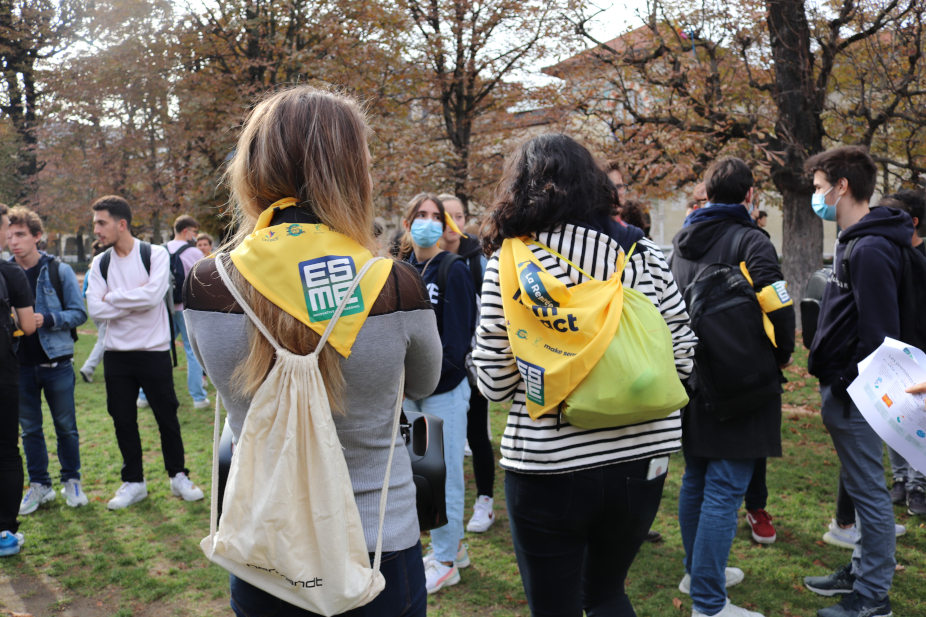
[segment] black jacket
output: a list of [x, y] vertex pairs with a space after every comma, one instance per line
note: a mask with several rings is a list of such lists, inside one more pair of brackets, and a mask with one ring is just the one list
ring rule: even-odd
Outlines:
[[[754, 289], [758, 291], [783, 279], [776, 252], [767, 233], [756, 226], [742, 207], [744, 217], [736, 209], [727, 214], [721, 214], [719, 207], [708, 217], [693, 217], [690, 225], [682, 229], [673, 240], [674, 250], [670, 263], [671, 269], [679, 288], [683, 290], [690, 284], [703, 266], [715, 263], [728, 263], [732, 266], [744, 261], [752, 278]], [[696, 392], [682, 414], [683, 434], [683, 446], [687, 454], [701, 457], [731, 459], [776, 457], [781, 456], [781, 402], [780, 397], [742, 415], [722, 422], [698, 407]], [[774, 328], [777, 346], [772, 348], [779, 365], [789, 361], [794, 348], [795, 336], [795, 315], [793, 306], [787, 306], [768, 314]], [[744, 226], [749, 229], [741, 241], [739, 255], [729, 255], [733, 231]]]
[[[845, 389], [858, 374], [857, 363], [875, 350], [887, 336], [897, 339], [900, 335], [900, 321], [898, 294], [901, 271], [901, 245], [910, 245], [913, 232], [912, 220], [907, 213], [887, 207], [877, 207], [855, 224], [841, 231], [834, 256], [834, 271], [824, 290], [815, 338], [811, 350], [808, 367], [810, 373], [819, 378], [821, 383], [831, 385], [834, 395], [848, 402]], [[849, 270], [851, 286], [842, 268], [842, 260], [847, 244], [854, 238], [858, 238], [850, 257]]]

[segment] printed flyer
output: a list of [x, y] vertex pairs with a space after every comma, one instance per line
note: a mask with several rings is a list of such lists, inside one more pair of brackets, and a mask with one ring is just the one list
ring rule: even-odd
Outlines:
[[859, 375], [848, 388], [848, 392], [866, 420], [883, 440], [906, 459], [910, 465], [922, 473], [926, 473], [926, 409], [924, 405], [926, 394], [908, 394], [903, 390], [915, 384], [926, 381], [926, 355], [921, 350], [887, 337], [884, 343], [872, 354], [859, 364]]

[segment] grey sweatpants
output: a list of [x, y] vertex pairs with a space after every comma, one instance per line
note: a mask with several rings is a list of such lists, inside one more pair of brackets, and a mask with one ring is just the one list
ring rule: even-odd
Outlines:
[[860, 537], [852, 556], [852, 572], [857, 578], [854, 585], [855, 591], [872, 598], [881, 599], [889, 593], [895, 568], [895, 524], [893, 506], [884, 476], [882, 440], [871, 427], [854, 404], [848, 404], [848, 417], [846, 417], [846, 405], [831, 394], [830, 386], [821, 386], [822, 419], [831, 436], [842, 466], [841, 476], [845, 487], [855, 504]]

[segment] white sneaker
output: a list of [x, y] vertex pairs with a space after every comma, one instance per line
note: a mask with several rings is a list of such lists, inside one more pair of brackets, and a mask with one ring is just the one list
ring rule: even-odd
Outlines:
[[[849, 549], [855, 548], [860, 536], [856, 524], [846, 528], [840, 527], [834, 519], [831, 519], [829, 529], [823, 536], [823, 541], [831, 545]], [[903, 536], [906, 532], [905, 525], [895, 524], [895, 537]]]
[[195, 486], [191, 480], [182, 472], [178, 472], [170, 481], [171, 491], [174, 496], [181, 497], [187, 501], [196, 501], [204, 498], [204, 494], [202, 490]]
[[196, 409], [208, 408], [210, 405], [210, 401], [208, 397], [204, 399], [199, 401], [194, 401], [193, 407]]
[[447, 566], [440, 562], [435, 560], [431, 560], [425, 564], [426, 584], [427, 594], [435, 593], [445, 587], [454, 585], [460, 582], [460, 575], [456, 564], [451, 566]]
[[495, 520], [493, 509], [494, 502], [492, 498], [487, 496], [479, 496], [473, 508], [474, 513], [466, 527], [466, 531], [474, 533], [481, 533], [485, 532], [494, 524]]
[[72, 479], [66, 482], [64, 487], [61, 489], [61, 493], [65, 496], [67, 505], [71, 507], [77, 507], [87, 505], [89, 501], [87, 495], [82, 489], [80, 480]]
[[[456, 554], [455, 561], [455, 565], [458, 569], [462, 569], [471, 566], [471, 561], [468, 555], [468, 544], [463, 543]], [[433, 546], [429, 546], [428, 551], [423, 556], [423, 561], [426, 566], [430, 561], [434, 561], [434, 551]]]
[[109, 510], [116, 510], [125, 508], [146, 498], [148, 494], [147, 492], [146, 481], [140, 482], [124, 482], [117, 491], [115, 497], [109, 501], [108, 506]]
[[[727, 567], [725, 570], [725, 587], [728, 588], [738, 584], [744, 580], [744, 573], [741, 569], [733, 567]], [[687, 572], [683, 578], [678, 587], [681, 592], [686, 594], [690, 594], [690, 587], [691, 577]]]
[[149, 407], [149, 402], [144, 398], [138, 397], [136, 401], [137, 408], [145, 408]]
[[46, 486], [39, 483], [31, 483], [29, 489], [22, 500], [19, 512], [20, 515], [27, 515], [32, 513], [37, 510], [40, 504], [53, 501], [56, 496], [54, 489], [50, 486]]
[[471, 457], [473, 453], [470, 447], [467, 439], [465, 442], [464, 449], [464, 456], [467, 457]]
[[[726, 606], [719, 612], [709, 617], [763, 617], [765, 617], [760, 613], [747, 610], [732, 604], [728, 597]], [[705, 615], [693, 609], [692, 612], [692, 617], [708, 617]]]

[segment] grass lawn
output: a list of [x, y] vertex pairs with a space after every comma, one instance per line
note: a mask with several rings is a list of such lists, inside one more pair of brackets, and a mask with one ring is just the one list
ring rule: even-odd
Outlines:
[[[185, 385], [185, 370], [175, 370], [175, 382], [181, 405], [179, 414], [192, 478], [207, 491], [207, 500], [189, 504], [171, 496], [160, 453], [158, 432], [150, 409], [139, 410], [149, 498], [125, 510], [111, 513], [105, 506], [119, 485], [121, 459], [105, 404], [105, 390], [101, 366], [92, 385], [78, 380], [77, 397], [84, 485], [91, 500], [89, 507], [70, 509], [61, 496], [20, 521], [27, 541], [21, 554], [0, 561], [0, 616], [24, 606], [34, 615], [72, 614], [80, 617], [146, 615], [182, 616], [227, 614], [227, 574], [206, 561], [197, 544], [207, 534], [213, 410], [193, 410]], [[805, 352], [791, 369], [782, 426], [785, 458], [769, 460], [769, 511], [775, 518], [779, 541], [767, 547], [752, 542], [743, 514], [729, 563], [746, 571], [746, 581], [729, 591], [732, 602], [771, 616], [814, 615], [817, 609], [833, 603], [804, 589], [802, 576], [826, 573], [849, 561], [850, 551], [823, 544], [821, 538], [833, 514], [839, 464], [820, 417], [816, 380], [804, 374]], [[429, 614], [443, 617], [529, 615], [510, 541], [503, 491], [503, 471], [496, 478], [496, 525], [487, 533], [468, 536], [473, 565], [462, 572], [462, 582], [430, 598]], [[654, 527], [665, 537], [658, 545], [644, 545], [629, 575], [628, 591], [639, 616], [690, 615], [690, 599], [678, 591], [683, 554], [676, 516], [683, 461], [678, 454], [673, 458], [660, 512]], [[926, 524], [896, 507], [897, 520], [909, 529], [898, 541], [897, 560], [902, 569], [896, 573], [892, 595], [894, 613], [900, 617], [926, 616]], [[78, 368], [96, 340], [89, 322], [82, 330], [77, 349]], [[47, 414], [45, 423], [53, 478], [59, 474], [51, 418]], [[506, 420], [503, 408], [495, 406], [492, 423], [496, 449]], [[474, 498], [471, 465], [467, 462], [468, 489], [467, 518]]]

